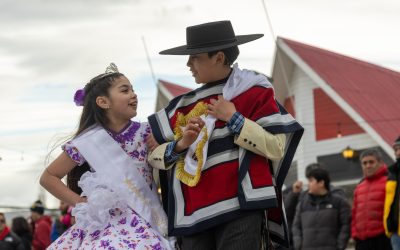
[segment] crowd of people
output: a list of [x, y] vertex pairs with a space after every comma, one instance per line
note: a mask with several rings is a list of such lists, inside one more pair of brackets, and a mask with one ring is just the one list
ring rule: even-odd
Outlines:
[[[353, 200], [351, 205], [343, 189], [333, 186], [331, 182], [328, 167], [318, 163], [309, 164], [304, 172], [308, 182], [308, 188], [304, 190], [302, 182], [298, 180], [289, 189], [284, 192], [284, 201], [291, 239], [291, 248], [296, 250], [319, 249], [323, 250], [336, 249], [345, 250], [351, 237], [354, 241], [356, 250], [373, 250], [377, 249], [386, 250], [400, 250], [399, 240], [400, 236], [399, 205], [399, 188], [397, 184], [399, 180], [400, 158], [400, 136], [393, 144], [394, 153], [397, 161], [388, 168], [383, 161], [381, 153], [375, 149], [369, 149], [362, 152], [360, 156], [360, 161], [364, 176], [354, 190]], [[46, 249], [75, 223], [75, 218], [71, 214], [72, 207], [61, 200], [59, 208], [60, 215], [53, 220], [48, 216], [43, 214], [45, 209], [41, 201], [36, 201], [30, 208], [31, 214], [28, 219], [19, 216], [12, 219], [10, 228], [7, 225], [4, 214], [0, 212], [0, 250], [39, 250]], [[286, 249], [281, 246], [276, 249]]]
[[328, 167], [317, 163], [311, 164], [306, 167], [305, 175], [308, 181], [308, 189], [304, 190], [302, 181], [296, 181], [284, 194], [284, 200], [287, 218], [291, 234], [291, 249], [299, 250], [316, 249], [346, 249], [350, 238], [354, 240], [356, 250], [390, 250], [400, 250], [399, 237], [400, 232], [399, 213], [399, 188], [398, 184], [400, 164], [400, 136], [393, 145], [396, 162], [388, 167], [383, 161], [381, 153], [376, 149], [369, 149], [362, 151], [359, 158], [363, 173], [363, 177], [354, 190], [352, 205], [343, 190], [331, 185]]
[[59, 211], [59, 215], [53, 218], [45, 214], [45, 208], [40, 200], [36, 200], [30, 208], [30, 216], [26, 218], [22, 216], [13, 217], [9, 228], [7, 224], [6, 218], [4, 213], [0, 213], [0, 250], [44, 250], [55, 240], [61, 235], [74, 223], [71, 214], [71, 206], [67, 205], [63, 202], [60, 203]]

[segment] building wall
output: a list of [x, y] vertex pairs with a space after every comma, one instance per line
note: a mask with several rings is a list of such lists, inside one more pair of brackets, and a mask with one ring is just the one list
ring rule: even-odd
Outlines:
[[328, 139], [332, 139], [336, 138], [339, 134], [342, 136], [355, 135], [365, 133], [364, 131], [343, 109], [320, 88], [314, 88], [313, 91], [315, 121], [316, 139], [318, 141]]
[[[311, 163], [316, 162], [318, 156], [330, 155], [339, 153], [348, 146], [352, 147], [354, 149], [364, 149], [374, 147], [378, 147], [378, 145], [370, 136], [365, 133], [350, 135], [345, 135], [340, 138], [335, 138], [320, 140], [316, 141], [314, 98], [313, 91], [318, 88], [316, 83], [304, 73], [297, 65], [294, 69], [290, 83], [291, 91], [288, 92], [294, 96], [295, 110], [296, 118], [305, 129], [303, 137], [300, 143], [294, 159], [297, 165], [297, 175], [299, 179], [305, 181], [304, 171], [306, 166]], [[335, 166], [327, 166], [333, 168]]]

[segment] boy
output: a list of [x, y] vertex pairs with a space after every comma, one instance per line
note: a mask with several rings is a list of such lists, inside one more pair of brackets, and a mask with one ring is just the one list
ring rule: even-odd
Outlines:
[[308, 193], [302, 199], [297, 206], [292, 230], [293, 234], [293, 241], [294, 249], [298, 250], [315, 249], [321, 249], [344, 250], [350, 237], [350, 217], [351, 215], [350, 206], [346, 199], [342, 196], [333, 194], [330, 190], [330, 178], [328, 172], [324, 169], [320, 167], [311, 170], [307, 172], [306, 176], [308, 180]]
[[281, 201], [280, 190], [304, 129], [275, 100], [273, 88], [265, 76], [248, 70], [240, 70], [237, 65], [231, 66], [239, 54], [238, 45], [260, 38], [261, 34], [236, 36], [229, 21], [219, 21], [187, 27], [187, 45], [174, 48], [160, 52], [160, 54], [189, 55], [187, 64], [196, 82], [204, 85], [193, 91], [173, 99], [166, 108], [148, 118], [155, 139], [149, 138], [148, 143], [150, 150], [154, 150], [148, 159], [152, 166], [161, 169], [170, 169], [160, 173], [163, 201], [168, 214], [170, 235], [182, 236], [182, 249], [260, 249], [265, 209], [276, 209], [268, 214], [275, 231], [270, 230], [269, 234], [272, 238], [281, 236], [287, 240], [283, 214], [280, 209]]

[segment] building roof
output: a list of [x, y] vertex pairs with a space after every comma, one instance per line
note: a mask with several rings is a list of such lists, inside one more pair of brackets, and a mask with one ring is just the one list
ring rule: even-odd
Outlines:
[[334, 100], [366, 131], [373, 134], [374, 139], [383, 140], [386, 144], [386, 148], [390, 147], [395, 139], [400, 135], [400, 73], [377, 65], [346, 56], [326, 50], [284, 38], [278, 38], [278, 46], [297, 64]]
[[159, 84], [164, 86], [163, 87], [170, 93], [172, 97], [175, 97], [186, 93], [192, 90], [193, 89], [188, 88], [172, 83], [163, 80], [159, 80]]

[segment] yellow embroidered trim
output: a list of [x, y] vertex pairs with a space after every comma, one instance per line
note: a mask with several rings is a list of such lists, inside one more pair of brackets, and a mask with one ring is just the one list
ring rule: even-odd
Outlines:
[[[196, 186], [200, 179], [201, 175], [201, 169], [203, 165], [203, 150], [204, 146], [208, 140], [208, 135], [206, 127], [203, 127], [202, 131], [204, 134], [202, 138], [196, 146], [195, 155], [197, 158], [198, 162], [195, 175], [190, 174], [184, 170], [185, 165], [184, 160], [186, 156], [180, 156], [176, 164], [176, 176], [180, 181], [189, 186], [192, 187]], [[185, 116], [181, 113], [178, 114], [176, 124], [174, 130], [174, 139], [178, 140], [183, 137], [183, 132], [181, 127], [185, 127], [189, 120], [193, 117], [198, 117], [204, 114], [207, 116], [207, 106], [204, 102], [200, 102], [195, 105], [195, 107]]]
[[123, 182], [127, 185], [129, 190], [135, 194], [137, 198], [141, 200], [144, 205], [145, 206], [149, 209], [151, 210], [151, 218], [158, 228], [163, 234], [167, 234], [167, 222], [165, 218], [160, 215], [159, 214], [153, 207], [150, 203], [150, 200], [144, 197], [143, 196], [138, 187], [129, 179], [125, 179]]

